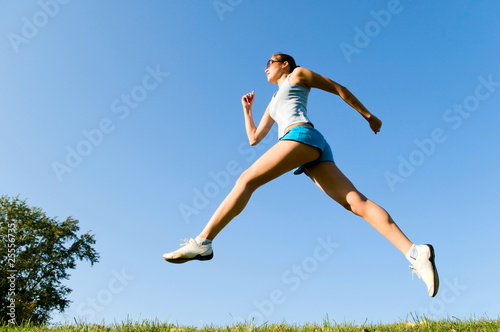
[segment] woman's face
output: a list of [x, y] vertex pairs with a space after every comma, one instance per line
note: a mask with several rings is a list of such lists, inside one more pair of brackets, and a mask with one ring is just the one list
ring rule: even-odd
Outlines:
[[268, 65], [265, 71], [267, 78], [270, 83], [276, 84], [279, 78], [283, 75], [284, 71], [284, 62], [280, 61], [277, 57], [273, 56], [268, 62]]

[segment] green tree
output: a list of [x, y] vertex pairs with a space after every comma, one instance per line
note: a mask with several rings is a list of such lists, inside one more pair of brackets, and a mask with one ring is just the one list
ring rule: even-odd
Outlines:
[[94, 236], [88, 232], [80, 236], [76, 235], [79, 230], [78, 221], [70, 216], [60, 223], [56, 218], [49, 218], [39, 207], [29, 207], [25, 200], [0, 196], [0, 261], [1, 265], [0, 276], [0, 321], [19, 324], [29, 321], [34, 324], [38, 324], [49, 321], [52, 312], [56, 310], [62, 312], [67, 308], [70, 302], [66, 297], [72, 290], [64, 285], [62, 281], [69, 278], [68, 270], [76, 268], [76, 260], [88, 260], [92, 265], [99, 261], [99, 254], [91, 247], [95, 243]]

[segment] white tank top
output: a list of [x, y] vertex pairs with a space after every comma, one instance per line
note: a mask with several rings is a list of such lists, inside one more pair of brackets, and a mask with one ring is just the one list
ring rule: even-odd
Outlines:
[[286, 128], [291, 125], [299, 123], [311, 123], [307, 116], [307, 101], [310, 90], [301, 86], [294, 84], [289, 81], [289, 75], [279, 89], [274, 95], [271, 101], [269, 113], [278, 126], [278, 138], [282, 137]]

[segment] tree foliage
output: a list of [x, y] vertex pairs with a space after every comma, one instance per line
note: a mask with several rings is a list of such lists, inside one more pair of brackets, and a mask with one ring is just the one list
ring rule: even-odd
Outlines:
[[30, 207], [23, 199], [0, 196], [0, 261], [1, 265], [0, 276], [0, 321], [18, 324], [29, 321], [34, 324], [38, 324], [49, 321], [51, 312], [55, 310], [62, 312], [67, 308], [70, 302], [67, 297], [72, 290], [61, 283], [70, 277], [68, 270], [75, 269], [77, 260], [88, 260], [92, 265], [99, 261], [99, 254], [91, 247], [95, 243], [94, 236], [88, 232], [82, 235], [76, 235], [79, 230], [78, 221], [70, 216], [61, 222], [54, 218], [50, 218], [39, 207]]

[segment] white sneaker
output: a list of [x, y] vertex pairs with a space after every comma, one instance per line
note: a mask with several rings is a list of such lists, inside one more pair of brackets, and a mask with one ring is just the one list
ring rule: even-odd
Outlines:
[[413, 269], [412, 274], [416, 273], [418, 277], [424, 281], [427, 287], [429, 296], [433, 297], [437, 294], [439, 286], [439, 279], [437, 270], [435, 264], [435, 257], [434, 250], [432, 245], [415, 245], [414, 243], [406, 255], [406, 257], [413, 265], [409, 267]]
[[166, 261], [173, 263], [183, 263], [192, 260], [198, 260], [202, 261], [209, 260], [213, 258], [213, 252], [211, 244], [200, 244], [193, 239], [186, 240], [185, 238], [184, 243], [181, 244], [181, 248], [173, 252], [164, 254], [163, 257]]

